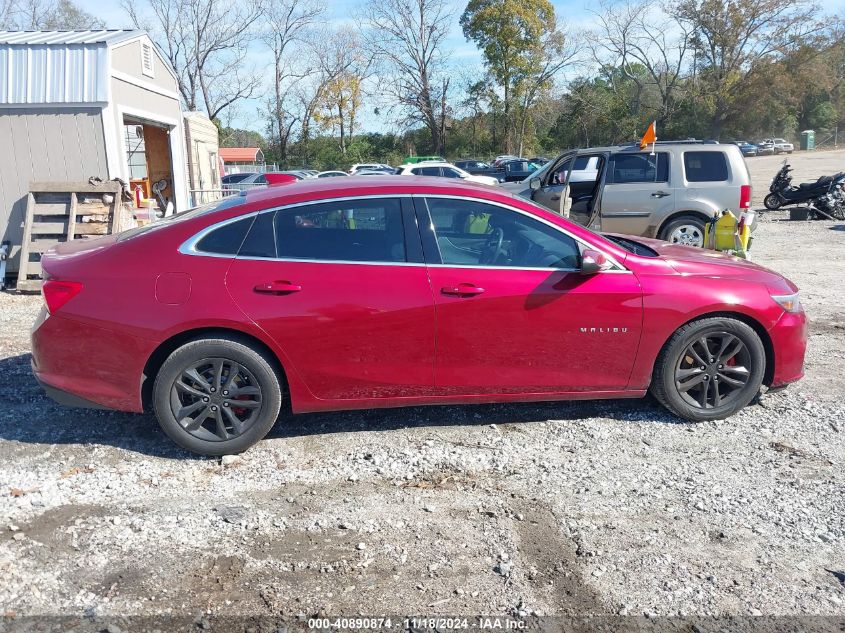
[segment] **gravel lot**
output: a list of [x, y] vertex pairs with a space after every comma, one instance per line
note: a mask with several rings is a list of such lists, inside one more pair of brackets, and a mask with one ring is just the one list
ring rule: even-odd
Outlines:
[[[780, 211], [763, 216], [752, 251], [754, 259], [785, 274], [799, 284], [812, 325], [806, 379], [784, 392], [772, 394], [728, 421], [691, 425], [672, 417], [651, 401], [420, 408], [282, 417], [269, 438], [237, 459], [198, 459], [175, 449], [150, 416], [63, 409], [43, 397], [29, 370], [29, 328], [40, 306], [40, 297], [0, 294], [0, 614], [147, 615], [177, 613], [219, 615], [373, 614], [750, 615], [845, 615], [845, 391], [841, 379], [845, 352], [845, 222], [794, 223]], [[845, 169], [845, 152], [791, 156], [798, 179]], [[749, 159], [759, 201], [782, 157]]]

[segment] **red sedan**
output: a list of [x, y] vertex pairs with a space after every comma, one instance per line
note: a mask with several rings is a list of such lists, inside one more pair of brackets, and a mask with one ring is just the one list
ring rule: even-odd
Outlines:
[[34, 372], [50, 396], [62, 403], [139, 412], [153, 408], [164, 431], [181, 446], [199, 453], [217, 455], [243, 451], [270, 431], [284, 403], [296, 412], [430, 404], [643, 397], [649, 389], [670, 411], [693, 422], [727, 417], [751, 402], [763, 384], [775, 389], [802, 377], [807, 328], [795, 285], [780, 275], [757, 265], [709, 251], [638, 238], [595, 234], [531, 203], [493, 188], [433, 178], [317, 179], [255, 190], [112, 236], [63, 244], [43, 256], [45, 306], [32, 332]]

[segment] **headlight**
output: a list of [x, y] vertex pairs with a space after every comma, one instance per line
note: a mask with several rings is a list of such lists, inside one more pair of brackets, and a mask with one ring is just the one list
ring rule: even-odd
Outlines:
[[795, 293], [788, 295], [772, 295], [772, 299], [780, 305], [786, 312], [795, 313], [802, 311], [802, 308], [799, 297], [799, 293]]

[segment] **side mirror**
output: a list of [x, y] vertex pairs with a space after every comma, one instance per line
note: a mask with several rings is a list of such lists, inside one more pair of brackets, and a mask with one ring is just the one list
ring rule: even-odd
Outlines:
[[592, 275], [607, 269], [611, 267], [612, 265], [601, 252], [591, 249], [586, 249], [582, 252], [581, 263], [581, 275]]
[[540, 189], [541, 183], [539, 177], [534, 177], [536, 178], [532, 178], [529, 182], [529, 185], [531, 190], [536, 191]]

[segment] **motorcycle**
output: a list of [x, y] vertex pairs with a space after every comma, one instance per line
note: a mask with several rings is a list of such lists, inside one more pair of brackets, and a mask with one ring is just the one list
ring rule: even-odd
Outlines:
[[845, 172], [841, 172], [833, 176], [822, 176], [816, 182], [802, 183], [796, 187], [792, 186], [791, 168], [785, 160], [783, 164], [770, 185], [770, 193], [764, 199], [764, 206], [770, 210], [775, 210], [785, 206], [800, 204], [805, 204], [816, 214], [832, 219], [845, 219]]

